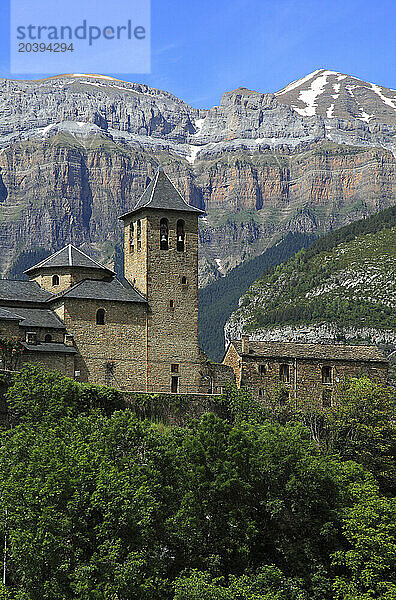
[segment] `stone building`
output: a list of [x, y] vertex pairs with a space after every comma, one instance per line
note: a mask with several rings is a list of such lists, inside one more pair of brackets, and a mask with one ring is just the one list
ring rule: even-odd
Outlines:
[[231, 367], [234, 371], [237, 387], [245, 386], [251, 390], [255, 398], [290, 405], [296, 408], [306, 405], [308, 401], [325, 408], [330, 406], [338, 387], [346, 378], [366, 375], [379, 383], [387, 384], [388, 362], [376, 346], [329, 344], [311, 344], [284, 342], [270, 342], [250, 341], [248, 336], [243, 336], [242, 340], [230, 341], [222, 363]]
[[224, 367], [210, 365], [198, 345], [198, 218], [203, 211], [187, 204], [160, 168], [133, 210], [121, 217], [124, 224], [125, 279], [118, 279], [113, 271], [99, 264], [80, 250], [69, 245], [26, 271], [30, 281], [0, 280], [0, 334], [20, 339], [24, 348], [20, 363], [35, 362], [81, 381], [110, 385], [128, 391], [189, 393], [212, 392], [220, 389]]

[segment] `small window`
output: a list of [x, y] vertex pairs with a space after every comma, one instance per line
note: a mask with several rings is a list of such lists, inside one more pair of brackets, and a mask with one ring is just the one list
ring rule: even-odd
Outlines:
[[178, 220], [177, 223], [177, 251], [184, 252], [185, 246], [185, 224], [183, 220]]
[[131, 223], [129, 226], [129, 249], [132, 254], [134, 251], [134, 223]]
[[52, 285], [54, 286], [58, 286], [60, 282], [59, 276], [57, 275], [53, 275], [52, 278]]
[[259, 397], [263, 397], [265, 395], [265, 391], [264, 388], [259, 388], [258, 393]]
[[171, 372], [174, 373], [179, 373], [179, 364], [171, 364]]
[[182, 276], [181, 279], [181, 284], [183, 285], [187, 285], [187, 280], [186, 276]]
[[162, 218], [160, 222], [160, 249], [163, 250], [168, 250], [169, 226], [168, 219], [164, 218]]
[[332, 403], [332, 391], [329, 389], [325, 390], [323, 390], [322, 395], [322, 406], [323, 408], [327, 408], [331, 407]]
[[27, 332], [26, 337], [26, 342], [29, 344], [36, 344], [37, 342], [37, 333], [35, 332]]
[[281, 390], [279, 397], [279, 402], [280, 406], [285, 406], [289, 400], [289, 392], [286, 390]]
[[179, 377], [175, 376], [172, 376], [171, 379], [171, 392], [173, 393], [177, 393], [179, 388]]
[[322, 369], [322, 383], [325, 384], [330, 384], [333, 382], [332, 373], [332, 367], [328, 366], [323, 366]]
[[137, 223], [137, 250], [140, 251], [141, 249], [141, 220], [138, 220]]
[[96, 313], [96, 324], [99, 325], [104, 325], [105, 323], [105, 310], [103, 309], [98, 309]]
[[170, 300], [169, 302], [169, 306], [172, 310], [174, 307], [174, 300]]
[[259, 374], [262, 375], [266, 375], [267, 373], [267, 366], [264, 364], [260, 364], [259, 367]]
[[290, 366], [287, 364], [281, 364], [280, 367], [280, 381], [282, 381], [284, 383], [289, 383], [290, 381]]
[[52, 338], [51, 334], [46, 334], [44, 339], [45, 343], [48, 343], [52, 342]]

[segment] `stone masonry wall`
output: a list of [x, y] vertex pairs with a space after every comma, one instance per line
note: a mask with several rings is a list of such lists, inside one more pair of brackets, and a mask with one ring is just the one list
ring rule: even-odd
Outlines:
[[[80, 376], [75, 378], [81, 381], [89, 381], [97, 384], [110, 385], [122, 390], [135, 390], [144, 391], [146, 382], [146, 305], [132, 303], [81, 299], [64, 299], [64, 316], [67, 332], [74, 336], [74, 345], [78, 351], [75, 362], [75, 369], [80, 372]], [[96, 313], [99, 308], [105, 309], [105, 325], [96, 325]]]
[[[192, 393], [200, 390], [201, 369], [198, 341], [198, 221], [197, 214], [186, 212], [150, 210], [137, 213], [125, 222], [125, 274], [128, 280], [147, 296], [149, 306], [148, 319], [148, 376], [146, 392], [154, 391], [169, 392], [171, 388], [171, 377], [178, 377], [178, 393]], [[160, 219], [166, 217], [169, 222], [169, 250], [160, 250]], [[185, 252], [176, 251], [176, 226], [179, 219], [185, 221]], [[131, 252], [129, 224], [133, 221], [134, 227], [134, 244]], [[141, 220], [141, 248], [139, 249], [137, 240], [138, 220]], [[177, 365], [177, 372], [171, 372], [171, 365]], [[186, 277], [186, 283], [182, 284], [182, 277]]]
[[44, 369], [52, 371], [56, 371], [68, 377], [72, 378], [74, 377], [75, 359], [75, 354], [57, 353], [52, 353], [34, 352], [30, 351], [28, 352], [24, 352], [22, 356], [22, 365], [27, 364], [36, 364]]
[[[40, 271], [33, 277], [31, 279], [35, 281], [44, 289], [54, 294], [60, 293], [61, 292], [82, 280], [87, 279], [104, 279], [106, 278], [105, 274], [97, 269], [82, 268], [76, 269], [74, 267], [72, 271], [65, 267], [60, 268], [55, 268], [50, 270], [44, 269]], [[59, 279], [59, 285], [53, 285], [52, 280], [53, 275], [58, 275]]]
[[[322, 394], [326, 390], [328, 396], [332, 396], [345, 379], [352, 377], [368, 376], [379, 383], [385, 384], [387, 379], [387, 363], [382, 363], [332, 360], [324, 361], [304, 359], [276, 358], [260, 358], [243, 356], [242, 367], [241, 385], [246, 386], [252, 390], [254, 397], [261, 398], [269, 391], [270, 393], [281, 389], [288, 393], [290, 402], [297, 408], [302, 407], [308, 401], [321, 406], [323, 401]], [[280, 364], [289, 364], [289, 383], [280, 381]], [[322, 383], [322, 366], [327, 366], [331, 368], [332, 378], [332, 383]], [[264, 373], [260, 370], [260, 365], [263, 365]]]

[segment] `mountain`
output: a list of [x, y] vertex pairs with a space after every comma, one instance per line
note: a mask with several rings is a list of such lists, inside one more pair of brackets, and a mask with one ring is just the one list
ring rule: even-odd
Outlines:
[[[241, 88], [224, 94], [220, 105], [205, 110], [193, 108], [170, 93], [139, 84], [120, 81], [106, 76], [66, 75], [36, 81], [0, 80], [0, 275], [21, 274], [18, 270], [33, 254], [42, 257], [70, 242], [81, 246], [94, 257], [111, 266], [120, 257], [121, 230], [117, 216], [131, 209], [155, 172], [159, 161], [189, 203], [207, 210], [200, 227], [200, 285], [204, 286], [225, 274], [244, 261], [258, 256], [292, 233], [319, 235], [395, 204], [395, 122], [392, 91], [378, 87], [385, 100], [368, 84], [361, 82], [365, 94], [378, 100], [375, 106], [364, 105], [371, 116], [368, 122], [356, 117], [341, 91], [330, 114], [323, 103], [333, 78], [342, 75], [319, 71], [274, 94], [265, 94]], [[300, 95], [313, 89], [315, 93], [305, 105], [299, 104]], [[309, 105], [315, 109], [315, 114], [298, 114]]]
[[288, 85], [281, 90], [275, 93], [277, 100], [290, 106], [299, 114], [303, 116], [319, 115], [328, 119], [357, 119], [370, 124], [385, 124], [395, 127], [396, 123], [396, 91], [376, 84], [365, 82], [353, 76], [324, 69], [320, 69]]
[[247, 260], [230, 271], [223, 277], [219, 278], [199, 291], [199, 340], [200, 346], [212, 360], [221, 361], [224, 354], [224, 327], [229, 317], [238, 307], [239, 299], [262, 273], [269, 268], [286, 260], [303, 247], [307, 247], [313, 241], [314, 237], [310, 235], [299, 233], [289, 233], [284, 239], [255, 258]]
[[227, 340], [240, 337], [242, 330], [249, 332], [255, 340], [279, 340], [312, 342], [335, 341], [358, 342], [362, 340], [376, 342], [390, 352], [396, 350], [396, 207], [394, 206], [367, 219], [359, 221], [316, 240], [308, 249], [303, 249], [292, 258], [262, 275], [240, 300], [239, 307], [232, 315], [225, 327], [225, 336]]

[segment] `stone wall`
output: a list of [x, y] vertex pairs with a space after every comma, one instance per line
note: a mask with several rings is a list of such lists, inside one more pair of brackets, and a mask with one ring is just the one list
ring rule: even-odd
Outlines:
[[[186, 212], [151, 210], [134, 214], [125, 221], [125, 277], [146, 296], [148, 301], [147, 344], [147, 384], [145, 390], [149, 392], [153, 391], [170, 392], [172, 377], [178, 380], [177, 391], [181, 393], [193, 392], [201, 389], [202, 363], [199, 353], [198, 338], [198, 233], [197, 214]], [[165, 217], [169, 222], [169, 250], [160, 250], [160, 220]], [[184, 251], [176, 251], [176, 226], [179, 219], [185, 222], [185, 244]], [[134, 237], [133, 252], [130, 243], [130, 226], [133, 222]], [[141, 243], [140, 248], [137, 240], [138, 222], [141, 221]], [[184, 276], [186, 283], [181, 283]]]
[[51, 371], [56, 371], [68, 377], [72, 378], [74, 377], [75, 363], [75, 355], [67, 353], [46, 353], [38, 351], [37, 352], [31, 351], [27, 352], [25, 351], [22, 355], [22, 366], [26, 364], [36, 364], [45, 369]]
[[[35, 281], [44, 289], [54, 294], [60, 293], [61, 292], [75, 284], [85, 279], [106, 279], [106, 274], [97, 269], [82, 268], [76, 269], [75, 266], [72, 270], [66, 267], [43, 269], [38, 271], [31, 279]], [[58, 275], [60, 284], [53, 286], [53, 275]]]
[[[255, 398], [264, 398], [268, 395], [281, 395], [284, 402], [289, 401], [297, 408], [302, 407], [308, 401], [321, 406], [329, 402], [339, 387], [347, 378], [367, 376], [379, 383], [386, 384], [388, 367], [386, 363], [331, 360], [323, 361], [312, 359], [301, 359], [263, 358], [243, 356], [239, 386], [246, 386], [252, 391]], [[331, 371], [331, 383], [322, 383], [322, 367], [329, 367]], [[281, 365], [288, 365], [289, 382], [281, 381], [280, 373]]]
[[[74, 336], [74, 345], [78, 352], [75, 362], [75, 369], [81, 373], [75, 378], [81, 381], [113, 386], [121, 390], [145, 390], [146, 380], [146, 305], [137, 303], [65, 298], [55, 311], [64, 315], [64, 320], [68, 333]], [[96, 325], [96, 311], [101, 308], [105, 310], [105, 325]]]

